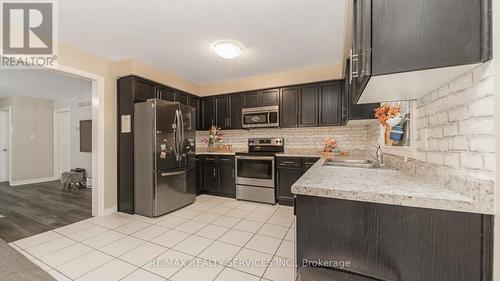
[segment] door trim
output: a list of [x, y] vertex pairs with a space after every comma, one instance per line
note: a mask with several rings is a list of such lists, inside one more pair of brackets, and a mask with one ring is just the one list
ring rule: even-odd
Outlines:
[[6, 131], [9, 135], [8, 138], [9, 146], [7, 156], [8, 157], [9, 173], [7, 179], [9, 183], [9, 186], [12, 182], [12, 159], [11, 155], [12, 151], [12, 111], [11, 106], [8, 106], [0, 108], [0, 111], [6, 111], [8, 114], [8, 127]]
[[[72, 145], [71, 142], [71, 135], [72, 131], [71, 126], [71, 119], [72, 115], [71, 112], [71, 108], [63, 108], [59, 109], [55, 109], [54, 112], [54, 119], [53, 121], [54, 125], [54, 129], [53, 133], [54, 135], [54, 139], [53, 143], [54, 149], [53, 155], [54, 159], [54, 165], [53, 178], [56, 179], [60, 179], [60, 164], [61, 164], [59, 160], [60, 153], [59, 152], [58, 146], [57, 146], [59, 137], [58, 132], [59, 134], [58, 126], [57, 121], [59, 121], [58, 114], [65, 112], [69, 112], [69, 121], [70, 127], [69, 125], [70, 137], [70, 145]], [[72, 159], [72, 153], [71, 148], [69, 154], [70, 159], [70, 163]]]
[[[105, 175], [104, 170], [104, 150], [105, 138], [104, 140], [105, 126], [104, 122], [105, 117], [104, 113], [105, 107], [105, 90], [106, 86], [104, 76], [74, 68], [60, 64], [56, 64], [54, 67], [49, 69], [57, 72], [61, 72], [92, 81], [92, 174], [93, 178], [92, 195], [92, 216], [101, 216], [105, 215], [104, 200], [104, 189], [105, 177], [112, 177], [112, 175]], [[114, 121], [116, 128], [116, 117]]]

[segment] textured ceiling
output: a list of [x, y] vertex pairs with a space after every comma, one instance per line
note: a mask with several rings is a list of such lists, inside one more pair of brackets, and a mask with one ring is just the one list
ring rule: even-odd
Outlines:
[[20, 96], [47, 99], [55, 99], [80, 96], [85, 95], [92, 95], [92, 82], [66, 75], [61, 74], [57, 72], [49, 70], [24, 70], [2, 69], [0, 72], [0, 97], [16, 96]]
[[[170, 0], [65, 0], [58, 1], [59, 17], [59, 37], [61, 41], [104, 57], [115, 60], [133, 57], [177, 74], [196, 83], [207, 84], [292, 69], [342, 63], [346, 0]], [[232, 60], [226, 60], [215, 55], [211, 48], [212, 42], [223, 39], [232, 39], [240, 42], [246, 47], [242, 56]]]

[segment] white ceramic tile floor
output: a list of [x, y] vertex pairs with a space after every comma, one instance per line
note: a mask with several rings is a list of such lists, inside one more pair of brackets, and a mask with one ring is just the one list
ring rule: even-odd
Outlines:
[[227, 281], [231, 280], [254, 281], [261, 280], [282, 281], [294, 281], [294, 220], [292, 207], [262, 204], [206, 195], [199, 195], [195, 203], [173, 213], [157, 218], [153, 218], [117, 213], [103, 217], [93, 218], [11, 243], [13, 247], [49, 273], [57, 280], [106, 280], [177, 281], [206, 280]]
[[202, 252], [198, 257], [211, 261], [218, 262], [222, 264], [226, 264], [242, 249], [240, 247], [222, 242], [216, 241]]

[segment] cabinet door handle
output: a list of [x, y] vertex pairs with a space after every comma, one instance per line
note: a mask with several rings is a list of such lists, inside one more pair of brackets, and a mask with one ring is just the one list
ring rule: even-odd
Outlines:
[[232, 168], [232, 179], [235, 179], [235, 170], [236, 169]]
[[206, 158], [206, 160], [212, 161], [216, 160], [213, 158]]
[[230, 159], [224, 158], [220, 158], [221, 161], [230, 161]]
[[213, 172], [213, 177], [216, 178], [216, 170], [214, 167]]
[[296, 162], [290, 161], [283, 161], [280, 163], [285, 164], [296, 164]]
[[349, 75], [350, 73], [349, 80], [349, 84], [353, 84], [352, 83], [353, 78], [357, 78], [358, 77], [358, 73], [357, 68], [355, 72], [354, 69], [354, 62], [357, 62], [358, 60], [358, 55], [356, 54], [354, 54], [352, 47], [350, 50], [350, 68]]

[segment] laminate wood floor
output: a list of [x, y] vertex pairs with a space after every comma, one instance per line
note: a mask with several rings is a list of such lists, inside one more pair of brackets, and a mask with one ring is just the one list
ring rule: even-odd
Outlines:
[[61, 183], [57, 181], [48, 182], [11, 187], [6, 183], [0, 183], [0, 239], [10, 242], [17, 240], [86, 219], [91, 217], [91, 189], [78, 189], [72, 188], [72, 192], [63, 192]]

